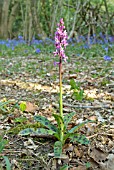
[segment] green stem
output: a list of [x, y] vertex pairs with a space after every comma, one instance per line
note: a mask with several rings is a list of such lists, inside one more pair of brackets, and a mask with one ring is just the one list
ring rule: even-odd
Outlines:
[[[60, 93], [60, 102], [59, 105], [60, 115], [63, 119], [63, 108], [62, 95], [62, 58], [60, 55], [59, 69], [59, 79]], [[64, 140], [63, 142], [64, 132], [64, 124], [61, 124], [61, 128], [60, 126], [61, 131], [60, 134], [61, 132], [60, 137], [61, 135], [60, 139], [63, 145]]]
[[62, 96], [62, 61], [60, 56], [59, 70], [59, 81], [60, 95], [60, 101], [59, 106], [60, 104], [59, 108], [60, 106], [60, 115], [63, 119], [63, 109]]

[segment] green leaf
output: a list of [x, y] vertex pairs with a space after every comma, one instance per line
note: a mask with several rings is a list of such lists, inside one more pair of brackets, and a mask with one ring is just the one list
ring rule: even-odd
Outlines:
[[76, 89], [77, 87], [74, 79], [71, 79], [70, 81], [71, 89], [72, 91], [72, 89]]
[[59, 141], [60, 139], [60, 134], [58, 129], [58, 132], [54, 133], [54, 135]]
[[33, 117], [35, 118], [34, 119], [39, 122], [46, 127], [51, 130], [55, 132], [59, 131], [58, 130], [56, 126], [52, 124], [51, 123], [48, 119], [42, 116], [38, 115]]
[[61, 126], [64, 126], [63, 118], [59, 115], [55, 114], [53, 114], [54, 117], [57, 122], [57, 124], [60, 130]]
[[71, 166], [65, 165], [64, 165], [59, 169], [62, 170], [69, 170], [67, 169], [73, 166], [69, 165]]
[[78, 125], [72, 128], [67, 132], [72, 133], [76, 132], [79, 128], [83, 127], [86, 123], [87, 123], [92, 121], [87, 120], [89, 121], [86, 121], [82, 123], [81, 123]]
[[64, 135], [64, 140], [63, 138], [64, 142], [65, 144], [65, 142], [72, 134], [71, 133], [67, 133], [65, 134]]
[[20, 135], [24, 136], [32, 134], [35, 132], [33, 128], [27, 128], [19, 132], [19, 136]]
[[83, 99], [84, 95], [84, 91], [80, 89], [79, 91], [75, 91], [73, 92], [73, 96], [75, 96], [75, 99], [81, 101]]
[[85, 164], [87, 169], [91, 167], [91, 163], [89, 162], [88, 162]]
[[20, 107], [20, 109], [23, 113], [26, 109], [26, 102], [22, 102], [19, 107]]
[[70, 122], [72, 118], [76, 113], [75, 112], [71, 112], [71, 113], [65, 115], [63, 119], [64, 121], [64, 122], [66, 129], [69, 122]]
[[70, 138], [72, 142], [76, 142], [87, 145], [88, 143], [89, 145], [89, 140], [87, 139], [85, 135], [77, 134], [72, 134], [70, 137]]
[[44, 135], [53, 135], [55, 132], [54, 131], [43, 128], [38, 128], [35, 132], [35, 134]]
[[11, 165], [8, 158], [5, 156], [3, 156], [4, 159], [6, 163], [6, 170], [11, 170]]
[[77, 85], [74, 79], [72, 79], [70, 80], [71, 90], [73, 89], [78, 90], [80, 90], [80, 83], [78, 81]]
[[17, 117], [19, 118], [15, 118], [14, 121], [15, 122], [22, 123], [26, 121], [28, 119], [25, 117]]
[[56, 141], [54, 145], [54, 155], [57, 159], [58, 158], [61, 156], [62, 152], [62, 143], [60, 141]]
[[0, 154], [2, 152], [5, 146], [8, 142], [8, 141], [1, 138], [0, 139]]
[[12, 101], [9, 100], [5, 102], [0, 102], [0, 108], [10, 103]]
[[6, 105], [10, 103], [12, 101], [9, 100], [5, 102], [0, 102], [0, 110], [4, 111], [2, 112], [7, 112], [7, 109], [3, 108], [7, 106]]

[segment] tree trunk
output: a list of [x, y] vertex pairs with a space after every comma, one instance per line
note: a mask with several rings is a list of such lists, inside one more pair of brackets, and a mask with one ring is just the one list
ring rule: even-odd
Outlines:
[[13, 23], [15, 20], [15, 18], [17, 14], [19, 5], [19, 1], [17, 1], [19, 0], [15, 1], [14, 6], [12, 8], [9, 18], [8, 27], [8, 31], [10, 39], [12, 38], [12, 31]]
[[110, 30], [112, 35], [114, 35], [114, 31], [113, 26], [111, 22], [109, 13], [108, 9], [107, 2], [108, 1], [104, 0], [104, 3], [107, 16], [108, 22], [110, 26]]
[[1, 33], [0, 37], [7, 39], [8, 37], [8, 16], [9, 10], [10, 0], [4, 0], [2, 10], [1, 24]]
[[38, 34], [36, 35], [40, 34], [42, 37], [39, 38], [45, 39], [46, 37], [47, 36], [42, 27], [42, 24], [40, 22], [37, 9], [39, 9], [39, 5], [40, 5], [38, 1], [38, 5], [36, 0], [32, 1], [34, 2], [33, 10], [32, 15], [33, 13], [33, 25], [35, 30], [35, 34]]

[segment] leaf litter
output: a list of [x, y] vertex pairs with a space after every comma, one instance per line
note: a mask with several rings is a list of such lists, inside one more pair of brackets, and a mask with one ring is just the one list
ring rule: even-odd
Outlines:
[[[10, 100], [11, 102], [5, 107], [7, 111], [6, 112], [0, 111], [0, 135], [9, 141], [2, 153], [3, 155], [7, 155], [12, 165], [12, 169], [51, 169], [51, 158], [50, 160], [47, 154], [53, 152], [54, 139], [41, 138], [37, 138], [37, 136], [30, 136], [24, 137], [18, 136], [19, 131], [28, 126], [37, 129], [39, 125], [34, 123], [33, 116], [36, 114], [45, 116], [54, 123], [55, 123], [51, 116], [55, 112], [59, 112], [58, 97], [59, 89], [58, 68], [53, 66], [53, 60], [49, 59], [45, 61], [45, 55], [42, 54], [38, 56], [14, 57], [11, 58], [5, 57], [3, 63], [5, 69], [0, 74], [0, 101], [5, 101]], [[75, 56], [70, 57], [70, 62], [63, 64], [63, 107], [64, 114], [68, 114], [70, 112], [76, 112], [76, 113], [69, 125], [69, 129], [77, 124], [82, 122], [87, 119], [96, 121], [93, 123], [89, 123], [79, 130], [80, 133], [85, 134], [90, 141], [89, 146], [84, 146], [76, 143], [66, 144], [64, 150], [69, 159], [68, 162], [71, 166], [70, 170], [83, 170], [87, 169], [94, 170], [114, 170], [114, 94], [114, 77], [113, 73], [114, 63], [112, 62], [107, 66], [100, 57], [87, 59], [82, 55], [78, 60], [78, 64]], [[72, 90], [70, 90], [70, 80], [73, 78], [76, 82], [80, 82], [81, 86], [84, 91], [84, 97], [82, 101], [77, 101], [72, 95]], [[19, 110], [19, 104], [24, 100], [27, 104], [27, 109], [23, 112]], [[16, 63], [20, 63], [18, 67], [14, 67]]]

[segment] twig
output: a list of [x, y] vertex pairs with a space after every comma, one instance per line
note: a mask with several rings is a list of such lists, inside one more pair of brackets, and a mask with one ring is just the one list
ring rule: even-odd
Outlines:
[[65, 106], [74, 108], [78, 108], [87, 109], [87, 108], [92, 109], [97, 109], [106, 108], [110, 108], [110, 109], [114, 108], [114, 105], [110, 106], [112, 105], [103, 105], [99, 106], [101, 105], [95, 106], [91, 106], [77, 105], [72, 105], [65, 103], [63, 104], [64, 108]]
[[106, 134], [102, 133], [98, 133], [87, 137], [87, 139], [89, 139], [99, 135], [110, 136], [112, 136], [113, 138], [114, 134]]

